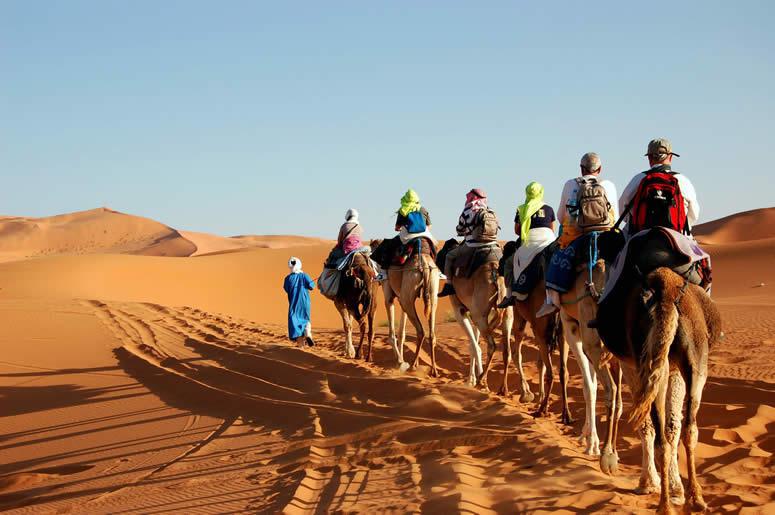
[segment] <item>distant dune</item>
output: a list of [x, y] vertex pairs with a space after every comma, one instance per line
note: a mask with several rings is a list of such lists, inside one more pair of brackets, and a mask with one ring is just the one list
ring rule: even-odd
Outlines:
[[712, 244], [722, 244], [735, 242], [759, 240], [775, 238], [775, 208], [762, 208], [735, 214], [696, 226], [693, 231], [699, 241]]
[[326, 240], [293, 236], [239, 236], [231, 238], [195, 232], [180, 231], [148, 218], [122, 213], [106, 208], [99, 208], [86, 211], [41, 218], [19, 217], [0, 217], [0, 261], [12, 261], [35, 257], [58, 255], [104, 254], [125, 254], [172, 257], [184, 257], [250, 248], [278, 248], [324, 244]]

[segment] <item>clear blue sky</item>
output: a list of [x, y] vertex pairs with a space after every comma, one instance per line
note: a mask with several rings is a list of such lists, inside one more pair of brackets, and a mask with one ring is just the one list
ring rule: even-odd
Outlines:
[[576, 173], [579, 157], [588, 150], [601, 154], [605, 172], [621, 190], [632, 175], [647, 166], [642, 154], [651, 137], [668, 136], [681, 156], [674, 167], [694, 180], [703, 207], [702, 220], [773, 204], [772, 154], [775, 138], [775, 3], [769, 1], [615, 2], [372, 2], [29, 1], [0, 1], [0, 213], [38, 216], [103, 206], [155, 218], [174, 227], [223, 234], [288, 233], [334, 237], [347, 207], [359, 208], [368, 237], [388, 234], [400, 196], [410, 186], [417, 189], [432, 216], [437, 237], [451, 234], [466, 191], [475, 185], [486, 189], [507, 230], [529, 180], [543, 182], [549, 203], [556, 205], [563, 181]]

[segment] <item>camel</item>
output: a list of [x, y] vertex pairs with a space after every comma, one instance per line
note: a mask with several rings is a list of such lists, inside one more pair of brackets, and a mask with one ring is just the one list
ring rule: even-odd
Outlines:
[[[424, 314], [428, 323], [428, 334], [427, 338], [430, 342], [431, 369], [430, 376], [438, 377], [438, 370], [436, 366], [435, 355], [436, 336], [435, 329], [438, 291], [440, 271], [429, 254], [413, 254], [405, 264], [398, 266], [392, 266], [387, 269], [387, 279], [382, 283], [391, 342], [400, 371], [404, 371], [411, 367], [403, 360], [403, 347], [405, 335], [405, 326], [407, 318], [415, 328], [417, 339], [417, 349], [411, 368], [415, 368], [419, 362], [421, 348], [426, 339], [426, 333], [416, 309], [415, 302], [421, 296], [425, 305]], [[400, 330], [401, 334], [400, 345], [395, 331], [395, 316], [394, 303], [397, 298], [403, 312]], [[372, 240], [371, 247], [376, 250], [383, 242], [379, 240]]]
[[[585, 402], [585, 422], [580, 439], [587, 455], [600, 455], [601, 469], [606, 473], [615, 474], [618, 466], [618, 455], [616, 449], [616, 432], [622, 412], [621, 389], [622, 376], [620, 367], [605, 347], [596, 329], [588, 327], [588, 323], [597, 317], [598, 301], [606, 280], [605, 262], [600, 258], [589, 269], [589, 263], [583, 263], [576, 270], [577, 275], [572, 288], [560, 296], [561, 302], [560, 314], [565, 338], [579, 365], [583, 380], [583, 391]], [[602, 455], [596, 425], [597, 376], [601, 377], [606, 395], [606, 431]]]
[[[504, 367], [503, 381], [498, 395], [509, 396], [509, 391], [507, 378], [509, 365], [511, 361], [511, 348], [510, 344], [513, 322], [513, 309], [509, 308], [501, 312], [495, 306], [506, 294], [505, 281], [498, 275], [498, 260], [487, 262], [478, 267], [470, 277], [455, 276], [450, 279], [456, 294], [450, 297], [456, 319], [468, 336], [470, 341], [471, 357], [469, 377], [469, 384], [487, 388], [487, 375], [496, 349], [495, 332], [496, 327], [500, 326], [502, 333], [502, 343]], [[521, 361], [521, 340], [518, 358], [521, 377], [520, 394], [520, 402], [531, 402], [534, 398], [522, 370]], [[482, 355], [478, 340], [482, 335], [488, 343], [488, 358], [485, 366], [482, 365]], [[457, 240], [450, 240], [454, 246]]]
[[[376, 310], [376, 302], [377, 282], [375, 278], [375, 273], [369, 262], [369, 257], [362, 253], [355, 253], [352, 258], [352, 262], [343, 272], [338, 293], [334, 300], [335, 305], [341, 317], [346, 337], [346, 353], [349, 358], [360, 359], [365, 338], [368, 333], [368, 349], [365, 356], [367, 362], [371, 360], [374, 331], [374, 318]], [[360, 340], [357, 350], [353, 347], [352, 338], [352, 320], [359, 324], [360, 332]]]
[[[629, 277], [621, 278], [615, 295], [601, 303], [595, 324], [606, 346], [621, 362], [625, 378], [631, 389], [634, 402], [630, 418], [638, 429], [643, 443], [643, 464], [638, 493], [660, 492], [658, 513], [673, 513], [672, 503], [680, 504], [685, 496], [678, 466], [678, 438], [682, 439], [686, 452], [688, 464], [688, 496], [684, 505], [687, 510], [704, 511], [706, 507], [697, 477], [695, 452], [698, 436], [697, 415], [707, 374], [708, 351], [721, 337], [721, 318], [718, 309], [705, 291], [667, 267], [659, 267], [643, 277], [631, 272]], [[661, 455], [658, 473], [655, 464], [655, 443]], [[682, 433], [681, 423], [684, 407], [686, 414]]]

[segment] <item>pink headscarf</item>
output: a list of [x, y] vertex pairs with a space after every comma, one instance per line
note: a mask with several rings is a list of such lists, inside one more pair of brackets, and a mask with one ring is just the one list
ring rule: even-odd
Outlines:
[[466, 196], [466, 200], [465, 209], [469, 210], [474, 211], [482, 210], [487, 208], [487, 197], [485, 192], [479, 188], [475, 188], [468, 192]]

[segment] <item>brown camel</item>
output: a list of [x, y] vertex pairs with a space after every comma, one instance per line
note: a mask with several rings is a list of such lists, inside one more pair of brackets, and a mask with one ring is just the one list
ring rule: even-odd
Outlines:
[[[677, 464], [678, 440], [681, 436], [686, 451], [688, 476], [688, 496], [685, 503], [685, 510], [702, 511], [706, 509], [696, 471], [695, 452], [698, 436], [697, 415], [707, 374], [708, 350], [721, 338], [721, 318], [718, 309], [703, 289], [689, 282], [668, 268], [663, 267], [651, 272], [642, 280], [631, 280], [622, 285], [621, 292], [610, 301], [604, 300], [600, 307], [597, 324], [606, 346], [621, 360], [634, 400], [631, 419], [639, 429], [643, 443], [643, 468], [639, 490], [644, 493], [660, 491], [659, 513], [673, 513], [671, 500], [679, 504], [684, 493]], [[654, 442], [661, 453], [658, 475], [654, 463]], [[684, 407], [686, 411], [682, 433], [681, 422]]]
[[[350, 265], [343, 271], [339, 291], [334, 301], [335, 305], [341, 316], [346, 337], [346, 353], [348, 357], [360, 359], [362, 349], [367, 332], [368, 334], [368, 349], [365, 356], [365, 361], [370, 361], [374, 336], [374, 319], [376, 308], [377, 281], [375, 279], [375, 273], [370, 264], [369, 257], [362, 253], [358, 253], [353, 256]], [[357, 350], [352, 346], [352, 320], [359, 324], [360, 332], [360, 340]]]
[[[617, 423], [622, 413], [621, 392], [622, 374], [618, 364], [604, 346], [597, 330], [588, 326], [589, 322], [597, 318], [599, 292], [603, 291], [606, 279], [605, 263], [601, 258], [592, 267], [591, 273], [586, 262], [576, 269], [577, 274], [573, 287], [566, 293], [561, 296], [561, 307], [560, 312], [565, 340], [575, 356], [582, 374], [586, 410], [584, 427], [580, 439], [587, 455], [601, 455], [600, 464], [603, 471], [610, 474], [617, 473], [618, 455], [615, 448]], [[606, 431], [602, 456], [596, 426], [597, 375], [601, 377], [606, 395]]]
[[[428, 323], [428, 333], [427, 338], [430, 342], [431, 370], [430, 375], [434, 377], [438, 376], [435, 358], [436, 335], [435, 330], [438, 291], [440, 271], [430, 255], [423, 253], [412, 255], [407, 262], [399, 266], [390, 266], [387, 270], [388, 277], [383, 283], [383, 289], [390, 333], [390, 338], [399, 366], [402, 371], [408, 368], [403, 359], [403, 348], [405, 320], [401, 325], [401, 347], [399, 348], [394, 328], [394, 301], [398, 300], [402, 310], [404, 320], [408, 318], [414, 327], [417, 335], [417, 347], [415, 357], [411, 366], [413, 369], [419, 363], [420, 353], [422, 346], [426, 339], [426, 333], [415, 306], [415, 301], [419, 298], [423, 299], [425, 317]], [[372, 249], [377, 249], [383, 241], [373, 240], [371, 244]]]
[[[498, 260], [484, 263], [469, 277], [457, 277], [450, 278], [456, 294], [450, 297], [456, 318], [465, 331], [470, 340], [471, 354], [469, 381], [471, 385], [480, 385], [487, 389], [487, 375], [496, 349], [495, 330], [499, 325], [501, 332], [504, 368], [503, 381], [498, 395], [509, 395], [507, 376], [511, 357], [511, 348], [510, 344], [513, 322], [513, 312], [511, 308], [501, 311], [496, 309], [497, 304], [506, 294], [505, 281], [498, 274]], [[522, 372], [521, 359], [519, 369], [521, 375], [520, 402], [531, 402], [534, 397]], [[478, 337], [483, 336], [488, 343], [488, 358], [485, 366], [482, 365], [482, 355]]]

